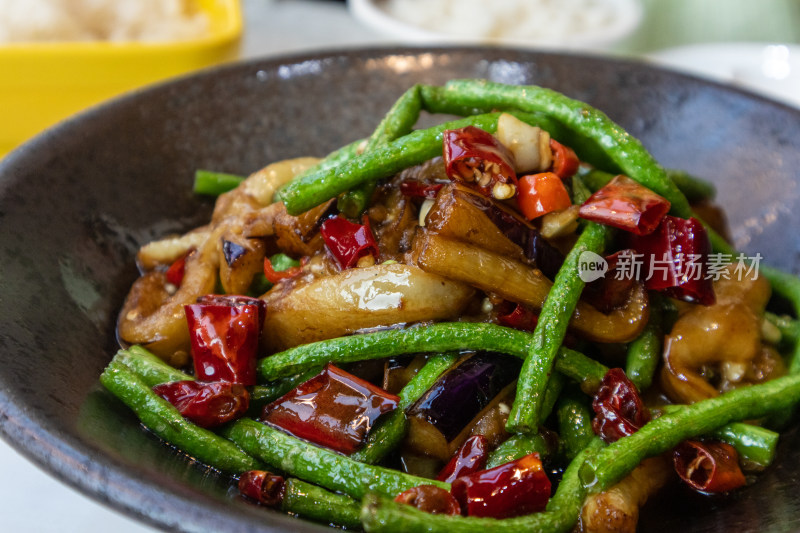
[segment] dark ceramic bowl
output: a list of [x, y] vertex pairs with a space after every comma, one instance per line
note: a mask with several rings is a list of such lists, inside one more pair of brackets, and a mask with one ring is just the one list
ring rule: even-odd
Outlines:
[[[249, 505], [237, 498], [227, 482], [168, 447], [140, 427], [132, 413], [98, 386], [98, 376], [116, 349], [114, 327], [117, 310], [137, 273], [133, 259], [136, 248], [152, 238], [197, 226], [210, 214], [211, 203], [190, 193], [194, 169], [206, 168], [246, 174], [280, 158], [322, 154], [369, 133], [397, 96], [414, 82], [441, 83], [452, 78], [472, 77], [549, 86], [601, 108], [641, 140], [663, 164], [708, 177], [718, 183], [721, 203], [727, 207], [737, 245], [750, 254], [760, 253], [768, 263], [797, 272], [800, 268], [800, 200], [798, 190], [800, 112], [748, 93], [636, 63], [596, 58], [492, 49], [397, 49], [324, 54], [245, 63], [201, 74], [137, 93], [86, 113], [52, 129], [3, 159], [0, 171], [0, 432], [20, 451], [60, 479], [105, 503], [163, 529], [190, 531], [318, 531], [321, 527]], [[661, 495], [642, 516], [644, 530], [691, 531], [791, 530], [800, 527], [800, 499], [796, 498], [800, 468], [800, 438], [790, 432], [781, 442], [779, 460], [752, 486], [723, 501], [694, 498], [679, 490]]]

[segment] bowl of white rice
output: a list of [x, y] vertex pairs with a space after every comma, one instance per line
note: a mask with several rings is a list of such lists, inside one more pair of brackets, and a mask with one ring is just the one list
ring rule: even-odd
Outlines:
[[353, 15], [364, 24], [383, 34], [396, 38], [399, 42], [414, 43], [510, 45], [523, 48], [546, 48], [587, 51], [602, 51], [610, 48], [633, 32], [641, 22], [643, 11], [640, 0], [348, 0], [348, 5]]

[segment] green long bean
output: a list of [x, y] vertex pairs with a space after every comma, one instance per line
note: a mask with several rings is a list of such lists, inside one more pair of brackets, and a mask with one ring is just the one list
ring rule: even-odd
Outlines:
[[281, 508], [284, 512], [293, 513], [303, 518], [326, 524], [355, 529], [360, 527], [360, 503], [345, 495], [333, 493], [315, 485], [295, 478], [288, 478], [285, 483], [285, 488]]
[[732, 390], [714, 398], [703, 400], [662, 416], [648, 423], [632, 435], [621, 438], [590, 459], [581, 470], [581, 480], [595, 492], [604, 490], [620, 480], [645, 458], [668, 451], [686, 439], [711, 433], [731, 422], [759, 418], [774, 412], [790, 408], [800, 401], [800, 374], [792, 374], [765, 383]]
[[[125, 350], [121, 350], [115, 355], [114, 360], [118, 361], [130, 368], [136, 375], [150, 387], [163, 383], [188, 380], [195, 380], [193, 376], [184, 373], [169, 365], [141, 346], [135, 345]], [[313, 367], [300, 374], [279, 380], [270, 384], [253, 386], [250, 390], [251, 409], [257, 409], [265, 404], [278, 398], [301, 383], [314, 376], [321, 368]]]
[[650, 311], [647, 325], [638, 338], [631, 342], [628, 347], [625, 372], [627, 376], [641, 392], [650, 387], [657, 367], [660, 362], [664, 335], [660, 298], [655, 294], [651, 294]]
[[762, 469], [770, 465], [775, 457], [779, 434], [776, 432], [762, 427], [740, 422], [733, 422], [714, 431], [711, 436], [729, 444], [733, 446], [745, 461]]
[[540, 433], [534, 433], [532, 434], [515, 434], [491, 451], [487, 460], [486, 468], [489, 469], [518, 459], [532, 453], [538, 453], [543, 458], [552, 455], [552, 446], [548, 439]]
[[[259, 361], [258, 368], [260, 376], [266, 380], [274, 380], [282, 377], [294, 375], [310, 367], [323, 365], [328, 362], [343, 363], [388, 357], [411, 353], [436, 352], [447, 352], [459, 350], [480, 350], [503, 353], [522, 358], [526, 356], [533, 338], [532, 334], [492, 324], [480, 323], [440, 323], [432, 325], [395, 330], [388, 330], [321, 341], [300, 346], [274, 354]], [[583, 391], [590, 393], [596, 389], [608, 368], [578, 352], [561, 347], [555, 361], [556, 370], [568, 377], [579, 382]]]
[[199, 427], [186, 420], [171, 404], [154, 393], [149, 385], [121, 362], [112, 360], [101, 376], [100, 381], [105, 387], [136, 413], [142, 423], [162, 439], [174, 445], [199, 461], [227, 473], [238, 474], [244, 471], [261, 468], [261, 463], [244, 452], [233, 443], [208, 430]]
[[361, 498], [369, 491], [392, 497], [412, 487], [422, 484], [433, 484], [449, 490], [449, 484], [409, 475], [395, 470], [371, 465], [352, 460], [348, 457], [301, 440], [269, 426], [244, 417], [236, 421], [223, 430], [223, 434], [247, 452], [275, 468], [290, 475], [321, 486], [327, 489], [343, 493], [355, 498]]
[[571, 389], [567, 389], [559, 399], [556, 409], [561, 447], [561, 452], [566, 459], [570, 461], [588, 445], [595, 435], [591, 424], [592, 414], [586, 399]]
[[589, 252], [599, 254], [603, 252], [611, 231], [607, 226], [591, 223], [586, 227], [569, 253], [555, 278], [553, 285], [543, 306], [518, 380], [516, 396], [506, 427], [509, 432], [535, 432], [539, 421], [542, 399], [555, 360], [567, 330], [568, 320], [564, 317], [571, 317], [585, 284], [578, 275], [578, 265], [582, 254]]
[[[410, 134], [418, 119], [421, 109], [420, 85], [414, 85], [403, 94], [395, 103], [370, 137], [367, 142], [364, 153], [369, 152], [398, 138]], [[337, 206], [340, 211], [351, 218], [357, 218], [365, 208], [374, 193], [376, 186], [376, 181], [369, 181], [343, 194], [337, 201]]]
[[407, 420], [405, 416], [405, 411], [424, 394], [430, 389], [439, 377], [457, 361], [458, 355], [454, 353], [432, 355], [426, 363], [399, 393], [400, 400], [396, 409], [384, 419], [379, 421], [369, 434], [367, 442], [364, 447], [349, 456], [354, 460], [372, 464], [378, 463], [400, 443], [407, 431]]
[[[296, 215], [344, 192], [357, 187], [364, 183], [376, 181], [391, 176], [404, 169], [424, 162], [442, 153], [442, 144], [443, 132], [447, 129], [458, 129], [472, 124], [491, 133], [496, 132], [497, 120], [501, 113], [497, 112], [468, 117], [444, 123], [431, 128], [417, 130], [368, 152], [348, 159], [336, 166], [332, 166], [306, 173], [284, 186], [276, 195], [276, 200], [284, 202], [288, 212]], [[528, 123], [535, 125], [541, 122], [539, 115], [524, 112], [510, 111], [508, 112]]]
[[544, 512], [500, 520], [496, 519], [431, 514], [417, 509], [412, 506], [398, 503], [373, 493], [363, 499], [361, 521], [366, 532], [403, 533], [425, 532], [430, 533], [473, 533], [490, 531], [494, 533], [516, 533], [522, 531], [529, 533], [563, 533], [571, 530], [577, 522], [587, 492], [579, 479], [579, 471], [582, 464], [603, 446], [602, 440], [594, 439], [591, 444], [572, 461], [565, 471], [559, 486]]
[[584, 137], [599, 145], [622, 172], [670, 201], [672, 214], [685, 218], [691, 217], [691, 210], [687, 199], [667, 176], [666, 172], [640, 142], [602, 112], [584, 103], [552, 90], [536, 86], [515, 86], [480, 80], [453, 80], [444, 85], [441, 90], [424, 93], [428, 99], [436, 98], [463, 107], [489, 107], [500, 109], [542, 113], [557, 120]]
[[219, 172], [210, 171], [210, 170], [199, 169], [195, 171], [193, 189], [193, 193], [214, 196], [218, 196], [235, 188], [243, 182], [246, 178], [242, 176]]

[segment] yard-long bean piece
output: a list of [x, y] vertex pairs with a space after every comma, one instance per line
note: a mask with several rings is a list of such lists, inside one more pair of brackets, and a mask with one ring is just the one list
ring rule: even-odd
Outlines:
[[199, 427], [188, 421], [171, 404], [154, 393], [148, 385], [126, 366], [118, 361], [112, 361], [101, 375], [100, 382], [111, 392], [136, 413], [143, 424], [161, 438], [203, 463], [231, 474], [238, 474], [244, 471], [261, 468], [260, 462], [247, 454], [230, 441], [208, 430]]
[[689, 202], [694, 203], [713, 199], [716, 195], [716, 187], [710, 182], [692, 175], [685, 171], [674, 169], [666, 169], [667, 176], [686, 197]]
[[564, 318], [572, 315], [585, 284], [578, 275], [578, 265], [581, 255], [586, 252], [603, 253], [611, 228], [590, 222], [586, 227], [567, 256], [555, 279], [550, 292], [542, 308], [518, 381], [515, 400], [506, 427], [509, 432], [535, 432], [538, 425], [543, 396], [547, 382], [568, 326], [568, 321]]
[[765, 468], [771, 464], [775, 456], [779, 433], [762, 427], [740, 422], [733, 422], [714, 431], [711, 436], [732, 445], [743, 459], [761, 468]]
[[570, 461], [580, 453], [590, 442], [595, 436], [591, 423], [592, 415], [586, 397], [582, 396], [572, 389], [568, 389], [560, 397], [556, 407], [556, 412], [558, 420], [558, 428], [561, 445], [561, 451], [564, 457]]
[[[742, 460], [758, 467], [763, 468], [769, 465], [774, 458], [779, 437], [778, 433], [766, 428], [743, 422], [733, 422], [717, 429], [705, 436], [717, 439], [732, 445], [738, 452]], [[675, 415], [687, 407], [683, 405], [667, 405], [660, 408], [662, 412]]]
[[288, 478], [285, 483], [285, 488], [281, 508], [285, 512], [293, 513], [304, 518], [327, 524], [334, 524], [340, 527], [353, 528], [360, 528], [360, 502], [342, 494], [333, 493], [313, 484], [294, 478]]
[[[116, 354], [114, 359], [126, 365], [143, 381], [150, 387], [164, 383], [177, 381], [194, 380], [195, 378], [172, 367], [144, 348], [135, 344], [126, 350], [121, 350]], [[256, 385], [250, 389], [251, 408], [256, 409], [273, 400], [278, 398], [301, 383], [314, 376], [321, 369], [317, 368], [312, 368], [294, 376], [288, 377], [266, 385]]]
[[[445, 123], [431, 128], [416, 130], [387, 144], [378, 147], [371, 151], [351, 158], [338, 165], [306, 173], [289, 183], [277, 193], [276, 200], [284, 202], [289, 214], [299, 214], [325, 201], [362, 184], [391, 176], [404, 169], [424, 162], [442, 153], [443, 132], [447, 129], [456, 129], [471, 125], [478, 127], [492, 133], [496, 131], [497, 121], [501, 113], [489, 113], [469, 117]], [[537, 117], [529, 113], [519, 112], [510, 112], [525, 122], [536, 124]]]
[[121, 350], [115, 355], [114, 360], [126, 365], [132, 371], [144, 382], [151, 387], [168, 382], [192, 380], [195, 378], [184, 373], [171, 366], [144, 348], [138, 345], [134, 345], [125, 350]]
[[662, 321], [662, 313], [659, 296], [651, 293], [650, 312], [647, 325], [639, 337], [628, 345], [625, 374], [640, 391], [647, 390], [650, 386], [657, 367], [660, 362], [664, 335]]
[[792, 374], [765, 383], [732, 390], [714, 398], [703, 400], [653, 420], [631, 435], [621, 438], [590, 459], [581, 470], [581, 480], [594, 491], [603, 491], [620, 480], [645, 458], [662, 453], [673, 448], [685, 439], [708, 434], [731, 422], [759, 418], [774, 412], [790, 408], [800, 401], [800, 374]]
[[455, 363], [458, 358], [457, 353], [447, 353], [432, 355], [425, 364], [400, 392], [398, 406], [391, 414], [379, 421], [370, 432], [365, 446], [351, 455], [352, 459], [370, 464], [374, 464], [380, 461], [398, 445], [405, 435], [407, 428], [407, 421], [404, 411], [425, 394], [442, 374]]
[[[421, 109], [420, 86], [415, 84], [403, 94], [395, 103], [370, 137], [367, 142], [364, 153], [370, 152], [375, 149], [411, 132], [419, 117]], [[357, 218], [365, 208], [376, 187], [376, 181], [364, 182], [358, 187], [343, 194], [337, 201], [337, 206], [340, 211], [351, 218]]]
[[290, 475], [321, 486], [327, 489], [343, 493], [355, 498], [361, 498], [369, 491], [392, 497], [412, 487], [422, 484], [433, 484], [449, 490], [449, 484], [409, 475], [399, 471], [358, 462], [338, 453], [319, 447], [294, 437], [274, 428], [244, 417], [223, 429], [223, 434], [249, 453], [275, 468]]
[[547, 438], [540, 433], [534, 433], [532, 434], [517, 434], [512, 436], [490, 452], [487, 462], [486, 467], [488, 469], [513, 461], [532, 453], [538, 453], [543, 458], [552, 454], [551, 445]]
[[243, 182], [246, 178], [242, 176], [219, 172], [210, 171], [210, 170], [199, 169], [195, 171], [193, 190], [194, 194], [201, 194], [213, 196], [218, 196], [235, 188]]
[[449, 82], [439, 91], [429, 91], [428, 98], [433, 94], [438, 98], [465, 107], [490, 107], [500, 109], [542, 113], [557, 120], [603, 148], [610, 159], [614, 161], [623, 173], [670, 201], [672, 214], [685, 218], [692, 216], [688, 200], [667, 176], [666, 172], [640, 142], [602, 112], [584, 103], [552, 90], [536, 86], [519, 86], [496, 83], [483, 80], [454, 80]]
[[500, 520], [496, 519], [431, 514], [417, 509], [409, 505], [401, 504], [375, 494], [371, 494], [364, 498], [361, 515], [361, 521], [366, 532], [403, 533], [425, 532], [430, 533], [480, 533], [490, 531], [494, 533], [515, 533], [523, 531], [527, 533], [563, 533], [571, 530], [577, 522], [587, 492], [579, 478], [579, 469], [586, 459], [596, 453], [604, 446], [599, 439], [594, 439], [591, 444], [574, 459], [565, 471], [559, 486], [544, 512]]
[[[439, 323], [433, 325], [394, 330], [388, 330], [321, 341], [300, 346], [267, 357], [259, 361], [259, 373], [263, 379], [272, 380], [297, 374], [310, 367], [323, 365], [329, 362], [342, 363], [396, 356], [411, 353], [436, 352], [448, 352], [458, 350], [480, 350], [503, 353], [524, 358], [533, 339], [532, 334], [514, 329], [486, 323]], [[599, 384], [608, 369], [603, 365], [573, 350], [561, 348], [555, 361], [556, 370], [571, 378], [581, 382], [583, 391], [590, 391]]]

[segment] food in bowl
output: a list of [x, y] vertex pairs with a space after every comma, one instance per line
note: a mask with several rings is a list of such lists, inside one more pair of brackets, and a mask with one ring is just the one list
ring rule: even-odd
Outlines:
[[0, 5], [0, 43], [60, 42], [71, 41], [107, 41], [122, 42], [145, 41], [175, 41], [199, 38], [208, 32], [209, 20], [193, 0], [1, 0]]
[[[370, 138], [354, 142], [322, 160], [302, 158], [273, 163], [245, 180], [201, 172], [198, 188], [220, 194], [210, 224], [145, 245], [137, 255], [144, 274], [134, 283], [119, 317], [118, 336], [130, 346], [115, 356], [100, 379], [155, 433], [202, 462], [232, 475], [246, 498], [312, 519], [375, 531], [482, 529], [489, 527], [567, 531], [580, 520], [585, 530], [634, 530], [639, 506], [672, 477], [703, 493], [727, 493], [747, 483], [745, 474], [766, 467], [774, 458], [777, 428], [800, 399], [800, 377], [794, 372], [798, 322], [767, 310], [773, 293], [798, 306], [799, 280], [734, 252], [713, 219], [713, 186], [683, 173], [663, 170], [639, 142], [599, 111], [547, 89], [458, 79], [441, 87], [416, 85], [403, 94]], [[413, 129], [421, 110], [467, 116], [429, 129]]]

